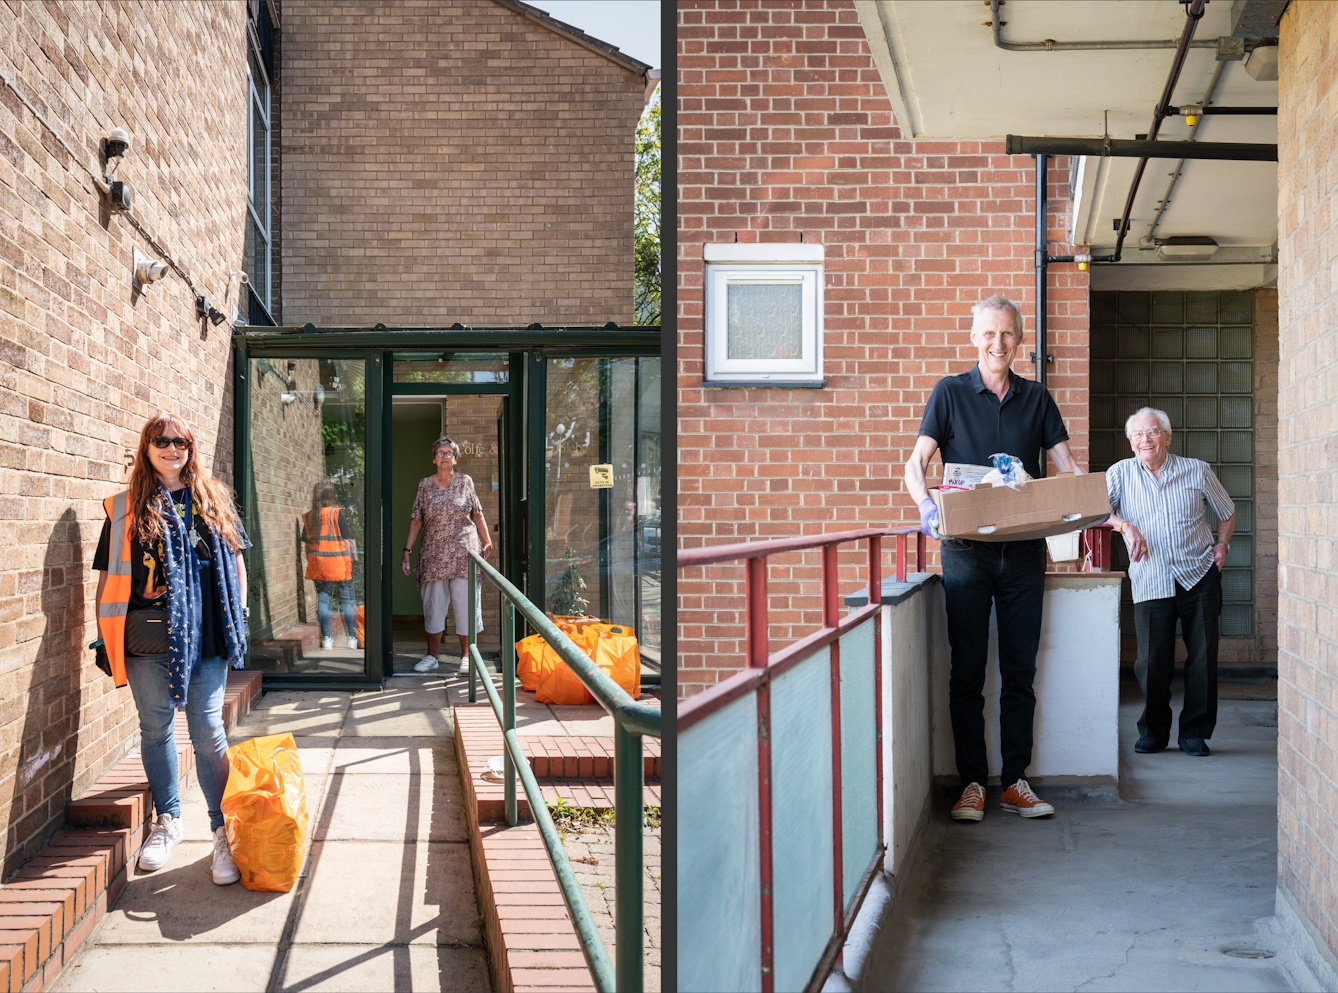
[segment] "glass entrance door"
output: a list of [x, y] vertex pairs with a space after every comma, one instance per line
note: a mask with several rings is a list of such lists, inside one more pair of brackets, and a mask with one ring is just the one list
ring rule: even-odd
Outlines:
[[660, 558], [660, 361], [657, 357], [548, 358], [545, 371], [543, 519], [544, 549], [544, 598], [547, 610], [556, 614], [592, 614], [635, 629], [644, 663], [659, 668], [661, 643]]
[[249, 668], [275, 673], [362, 676], [366, 670], [366, 510], [367, 360], [360, 358], [251, 358], [248, 365], [247, 430], [250, 451], [244, 480], [245, 523], [253, 544], [248, 556], [250, 623]]

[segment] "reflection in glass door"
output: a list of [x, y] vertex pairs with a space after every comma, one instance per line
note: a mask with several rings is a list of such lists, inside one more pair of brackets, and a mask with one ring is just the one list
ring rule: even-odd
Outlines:
[[363, 359], [256, 359], [249, 360], [249, 420], [250, 464], [246, 481], [246, 526], [254, 545], [248, 554], [250, 629], [249, 667], [275, 673], [364, 674], [365, 585], [366, 363]]
[[652, 357], [550, 358], [547, 367], [545, 442], [545, 602], [547, 611], [560, 614], [592, 614], [635, 628], [644, 661], [659, 665], [661, 630], [660, 576], [660, 360]]

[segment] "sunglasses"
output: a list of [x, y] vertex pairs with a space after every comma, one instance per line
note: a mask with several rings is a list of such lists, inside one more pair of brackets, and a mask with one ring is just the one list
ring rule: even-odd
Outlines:
[[177, 450], [184, 451], [190, 448], [190, 440], [178, 437], [173, 438], [163, 437], [156, 437], [150, 440], [150, 444], [155, 448], [161, 450], [165, 449], [170, 445], [174, 446]]

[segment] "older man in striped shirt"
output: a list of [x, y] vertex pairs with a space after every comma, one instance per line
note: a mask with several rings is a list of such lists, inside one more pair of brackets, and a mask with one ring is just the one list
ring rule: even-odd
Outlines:
[[[1206, 462], [1169, 454], [1172, 430], [1166, 413], [1145, 407], [1127, 419], [1125, 431], [1135, 457], [1115, 463], [1106, 473], [1113, 523], [1128, 547], [1138, 646], [1136, 674], [1145, 697], [1145, 708], [1137, 724], [1140, 736], [1134, 750], [1141, 753], [1157, 752], [1168, 746], [1172, 720], [1171, 687], [1174, 665], [1176, 623], [1179, 619], [1188, 655], [1184, 672], [1185, 694], [1178, 727], [1178, 746], [1189, 755], [1205, 757], [1216, 722], [1218, 626], [1222, 600], [1220, 574], [1235, 524], [1235, 506]], [[1210, 506], [1219, 521], [1215, 538], [1205, 516]]]

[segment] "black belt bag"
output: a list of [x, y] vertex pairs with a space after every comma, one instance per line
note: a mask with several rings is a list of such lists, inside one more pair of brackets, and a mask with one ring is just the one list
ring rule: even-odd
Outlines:
[[127, 654], [138, 656], [160, 656], [168, 654], [168, 624], [167, 609], [152, 607], [127, 612], [125, 630], [125, 650]]

